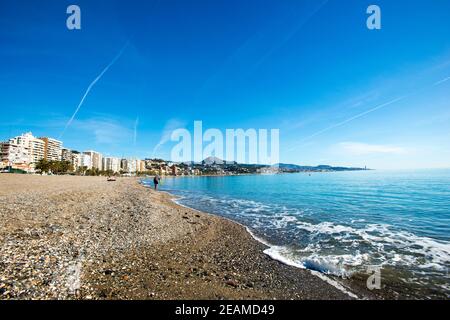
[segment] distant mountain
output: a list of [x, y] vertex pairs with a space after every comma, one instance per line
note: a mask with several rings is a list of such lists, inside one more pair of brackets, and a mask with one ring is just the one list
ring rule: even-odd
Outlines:
[[191, 161], [182, 163], [188, 165], [213, 166], [211, 165], [226, 166], [231, 166], [241, 168], [246, 168], [251, 171], [253, 171], [265, 168], [271, 168], [275, 169], [280, 172], [324, 172], [347, 171], [353, 171], [368, 170], [364, 168], [342, 167], [335, 167], [327, 165], [309, 166], [304, 166], [293, 164], [280, 163], [270, 166], [271, 165], [249, 164], [241, 164], [234, 161], [225, 161], [215, 156], [211, 156], [204, 159], [201, 163]]
[[203, 164], [207, 165], [211, 165], [215, 164], [220, 165], [224, 164], [224, 161], [221, 159], [217, 157], [212, 156], [207, 158], [206, 158], [203, 160]]
[[212, 157], [205, 158], [202, 162], [202, 164], [207, 165], [214, 165], [212, 164], [221, 165], [237, 165], [238, 163], [234, 161], [226, 161], [221, 159], [217, 157], [211, 156]]
[[278, 168], [283, 171], [299, 171], [297, 172], [306, 171], [353, 171], [368, 170], [365, 168], [343, 167], [335, 167], [327, 165], [309, 166], [303, 166], [292, 164], [288, 164], [280, 163], [272, 166], [272, 167], [277, 168]]
[[297, 165], [293, 164], [289, 164], [280, 163], [273, 165], [272, 166], [272, 167], [276, 167], [282, 169], [286, 169], [290, 170], [288, 169], [294, 170], [304, 168], [304, 167]]

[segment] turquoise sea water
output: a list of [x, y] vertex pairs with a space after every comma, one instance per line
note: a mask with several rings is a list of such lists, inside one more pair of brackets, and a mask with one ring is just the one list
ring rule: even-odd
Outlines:
[[271, 245], [266, 253], [279, 260], [340, 277], [348, 277], [366, 272], [368, 265], [381, 266], [385, 274], [408, 287], [419, 289], [414, 291], [419, 298], [436, 297], [450, 297], [450, 279], [448, 271], [450, 266], [450, 170], [434, 170], [410, 172], [368, 171], [327, 173], [209, 177], [165, 178], [161, 189], [177, 195], [181, 204], [203, 211], [223, 216], [244, 224], [255, 235]]

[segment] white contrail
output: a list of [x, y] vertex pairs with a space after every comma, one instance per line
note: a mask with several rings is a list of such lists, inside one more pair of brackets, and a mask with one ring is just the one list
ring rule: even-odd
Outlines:
[[60, 140], [64, 134], [69, 126], [71, 125], [75, 117], [79, 111], [84, 102], [85, 99], [91, 90], [94, 86], [102, 77], [109, 69], [122, 55], [129, 44], [129, 42], [127, 42], [117, 55], [114, 58], [103, 70], [90, 84], [86, 90], [84, 94], [75, 111], [70, 119], [67, 123], [64, 129], [59, 137]]
[[[312, 138], [324, 133], [337, 127], [339, 127], [361, 117], [387, 106], [404, 99], [408, 96], [402, 96], [404, 97], [397, 98], [388, 102], [379, 105], [375, 107], [364, 112], [354, 116], [341, 122], [328, 127], [300, 140], [299, 143], [304, 142]], [[292, 148], [288, 150], [291, 151], [297, 147], [298, 146], [296, 146]]]
[[[431, 88], [437, 86], [450, 80], [450, 77], [448, 77], [434, 83], [431, 87], [429, 86], [417, 91], [392, 100], [385, 103], [379, 105], [366, 111], [352, 117], [341, 122], [328, 127], [317, 132], [298, 141], [298, 143], [302, 143], [328, 131], [346, 124], [350, 122], [382, 108], [402, 100]], [[292, 147], [287, 151], [292, 151], [298, 147], [298, 145]]]
[[406, 98], [408, 96], [403, 96], [389, 101], [385, 103], [378, 105], [375, 107], [359, 114], [352, 117], [334, 125], [327, 128], [314, 135], [313, 136], [317, 135], [321, 133], [343, 125], [349, 122], [357, 119], [368, 114], [387, 106], [402, 100]]
[[448, 81], [449, 79], [450, 81], [450, 77], [448, 77], [435, 83], [434, 84], [433, 86], [436, 86]]

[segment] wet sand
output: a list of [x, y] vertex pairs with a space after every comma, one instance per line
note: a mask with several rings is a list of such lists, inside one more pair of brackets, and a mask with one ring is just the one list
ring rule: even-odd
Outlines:
[[[134, 178], [120, 178], [115, 182], [107, 182], [105, 177], [41, 176], [0, 174], [0, 299], [352, 299], [349, 295], [334, 287], [308, 271], [285, 265], [270, 258], [263, 253], [265, 246], [253, 239], [243, 226], [225, 219], [179, 206], [172, 201], [170, 195], [145, 188]], [[369, 297], [363, 292], [358, 292], [358, 297]]]

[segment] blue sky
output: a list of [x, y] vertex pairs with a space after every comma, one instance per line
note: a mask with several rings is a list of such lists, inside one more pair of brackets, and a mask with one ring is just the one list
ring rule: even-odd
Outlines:
[[[164, 138], [169, 130], [179, 127], [192, 128], [194, 120], [202, 120], [204, 128], [280, 128], [280, 161], [311, 165], [324, 164], [389, 168], [450, 168], [450, 81], [445, 81], [450, 75], [450, 2], [445, 0], [424, 1], [302, 0], [268, 1], [258, 0], [232, 1], [207, 0], [151, 1], [79, 1], [19, 1], [5, 0], [0, 2], [0, 102], [2, 113], [0, 120], [0, 141], [30, 130], [38, 136], [62, 137], [64, 146], [78, 150], [93, 149], [108, 155], [145, 157], [156, 156], [168, 158], [173, 144]], [[371, 31], [366, 28], [366, 8], [371, 4], [379, 4], [382, 14], [382, 30]], [[82, 17], [82, 30], [69, 31], [66, 27], [66, 7], [71, 4], [80, 5]], [[126, 48], [117, 60], [94, 85], [68, 128], [63, 131], [89, 85], [119, 53], [126, 43]], [[160, 141], [164, 143], [153, 153]]]

